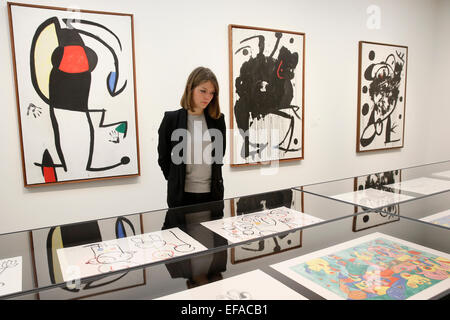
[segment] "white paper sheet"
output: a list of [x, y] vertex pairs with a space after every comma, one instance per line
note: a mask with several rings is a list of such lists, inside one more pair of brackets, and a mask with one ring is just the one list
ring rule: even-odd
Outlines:
[[422, 177], [416, 179], [408, 180], [397, 183], [386, 185], [388, 187], [399, 190], [412, 192], [420, 194], [428, 195], [436, 193], [450, 190], [450, 181]]
[[0, 260], [0, 296], [14, 293], [22, 291], [22, 256], [12, 258], [4, 259]]
[[207, 250], [208, 249], [178, 228], [170, 229], [133, 236], [124, 238], [73, 247], [58, 249], [57, 252], [63, 276], [64, 281], [70, 281], [82, 278], [124, 269], [150, 263]]
[[419, 220], [423, 221], [428, 222], [450, 228], [450, 209], [431, 215], [430, 215]]
[[398, 203], [404, 201], [409, 200], [414, 198], [414, 197], [406, 195], [405, 195], [371, 188], [332, 196], [332, 198], [340, 200], [349, 203], [373, 209], [382, 207]]
[[213, 300], [306, 300], [306, 298], [260, 270], [256, 270], [222, 280], [207, 284], [202, 286], [161, 297], [155, 300], [204, 300], [208, 299]]
[[201, 224], [233, 243], [236, 243], [253, 239], [272, 234], [290, 230], [321, 222], [324, 220], [286, 207], [279, 208], [271, 209], [258, 212], [231, 217], [202, 223]]

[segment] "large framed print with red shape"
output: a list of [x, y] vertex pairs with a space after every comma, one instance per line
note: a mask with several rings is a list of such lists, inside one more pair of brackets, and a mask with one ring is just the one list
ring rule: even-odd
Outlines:
[[405, 111], [406, 99], [406, 89], [408, 54], [408, 47], [397, 45], [359, 41], [358, 106], [357, 139], [356, 151], [361, 152], [387, 149], [400, 148], [404, 146]]
[[26, 4], [8, 3], [8, 8], [14, 68], [24, 183], [25, 187], [62, 183], [135, 176], [140, 174], [135, 76], [133, 18], [131, 14], [81, 10], [74, 11], [70, 9]]

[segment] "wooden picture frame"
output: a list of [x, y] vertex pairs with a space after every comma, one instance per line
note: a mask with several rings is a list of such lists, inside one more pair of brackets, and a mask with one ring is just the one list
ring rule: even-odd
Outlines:
[[400, 148], [404, 146], [406, 91], [408, 56], [408, 46], [360, 41], [359, 46], [358, 79], [358, 102], [356, 152], [364, 152]]
[[230, 127], [233, 133], [231, 137], [231, 167], [266, 164], [275, 161], [290, 161], [304, 159], [304, 115], [305, 49], [305, 33], [232, 24], [228, 26], [229, 42], [230, 114]]
[[83, 10], [8, 2], [8, 10], [20, 138], [24, 186], [26, 187], [140, 176], [134, 38], [133, 14]]
[[[384, 210], [388, 210], [388, 213], [384, 213], [377, 211], [362, 213], [353, 217], [352, 231], [356, 232], [369, 229], [375, 227], [389, 223], [395, 222], [400, 220], [400, 204], [395, 204], [382, 209]], [[384, 185], [401, 182], [401, 170], [395, 170], [391, 171], [383, 172], [354, 178], [354, 191], [364, 190], [370, 188], [378, 189], [386, 191], [395, 192], [389, 188], [384, 186]], [[358, 206], [354, 206], [355, 214], [358, 212]]]
[[[256, 240], [251, 243], [231, 248], [231, 263], [236, 264], [260, 258], [301, 247], [302, 245], [302, 230], [297, 230], [281, 237], [275, 236], [261, 240]], [[270, 208], [284, 206], [298, 210], [303, 212], [304, 208], [304, 192], [291, 189], [279, 191], [279, 196], [273, 197], [276, 192], [261, 194], [258, 198], [256, 204], [253, 200], [251, 205], [246, 208], [245, 212], [241, 213], [237, 212], [237, 204], [240, 199], [244, 199], [256, 200], [255, 196], [244, 197], [232, 199], [230, 202], [231, 208], [231, 216], [236, 216], [247, 213], [250, 213]], [[285, 196], [282, 192], [287, 192], [292, 191], [292, 199], [289, 195]], [[273, 204], [267, 204], [267, 199], [272, 196]], [[270, 244], [274, 244], [273, 249], [267, 249]], [[249, 207], [259, 204], [258, 207], [251, 208]]]

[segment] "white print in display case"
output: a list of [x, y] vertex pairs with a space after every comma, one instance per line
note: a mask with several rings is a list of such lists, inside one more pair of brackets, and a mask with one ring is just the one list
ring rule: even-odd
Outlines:
[[420, 194], [428, 195], [441, 192], [450, 190], [450, 181], [423, 177], [415, 179], [408, 180], [397, 183], [386, 185], [388, 187], [399, 190], [404, 191], [412, 192]]
[[370, 189], [366, 189], [332, 196], [332, 198], [343, 201], [349, 203], [373, 209], [394, 204], [408, 200], [414, 199], [414, 197], [406, 195], [369, 188]]
[[324, 220], [286, 207], [271, 209], [258, 212], [205, 222], [201, 223], [204, 226], [223, 237], [232, 243], [236, 243], [253, 239], [272, 234], [290, 230], [318, 223]]
[[446, 171], [445, 171], [434, 173], [433, 172], [432, 176], [444, 178], [446, 178], [450, 179], [450, 170]]
[[12, 258], [4, 259], [0, 260], [0, 296], [11, 294], [22, 291], [22, 256]]
[[423, 218], [419, 220], [423, 221], [439, 225], [449, 228], [450, 228], [450, 209], [449, 209]]
[[218, 300], [306, 300], [306, 298], [260, 270], [256, 270], [194, 288], [158, 298], [157, 300], [203, 300], [207, 299]]
[[397, 238], [380, 233], [374, 233], [279, 263], [270, 266], [271, 267], [318, 294], [327, 299], [377, 300], [429, 299], [449, 289], [450, 285], [450, 255], [439, 251]]
[[159, 231], [118, 239], [73, 247], [58, 249], [57, 252], [59, 259], [64, 281], [70, 281], [82, 278], [125, 269], [168, 259], [207, 250], [207, 248], [178, 228], [172, 228], [165, 230]]

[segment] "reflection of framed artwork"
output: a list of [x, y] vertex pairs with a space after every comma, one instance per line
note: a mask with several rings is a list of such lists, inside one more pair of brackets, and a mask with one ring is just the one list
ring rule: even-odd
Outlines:
[[450, 271], [448, 267], [450, 260], [450, 255], [445, 253], [380, 233], [373, 233], [368, 235], [321, 250], [276, 264], [271, 267], [325, 298], [330, 299], [373, 300], [388, 300], [429, 299], [447, 290], [450, 285]]
[[[231, 202], [231, 216], [237, 216], [267, 209], [283, 206], [301, 211], [303, 212], [303, 192], [297, 191], [291, 189], [281, 191], [258, 195], [233, 199]], [[298, 230], [281, 236], [276, 236], [247, 244], [231, 248], [231, 263], [234, 264], [274, 254], [301, 247], [302, 243], [302, 230]]]
[[[353, 217], [353, 226], [352, 228], [354, 232], [364, 230], [373, 227], [400, 220], [400, 204], [393, 204], [382, 209], [383, 212], [366, 212]], [[371, 188], [391, 192], [395, 192], [384, 185], [399, 182], [401, 181], [401, 170], [393, 170], [395, 171], [390, 171], [362, 176], [354, 178], [354, 190], [357, 191]], [[355, 205], [355, 213], [358, 213], [358, 207]]]
[[75, 12], [68, 9], [24, 4], [8, 3], [20, 135], [24, 181], [24, 186], [33, 186], [98, 179], [125, 177], [140, 175], [139, 160], [134, 57], [133, 18], [132, 14], [111, 13], [81, 10]]
[[397, 148], [403, 147], [404, 143], [405, 111], [408, 47], [388, 44], [360, 41], [359, 46], [358, 101], [357, 144], [356, 148], [357, 152]]
[[231, 147], [231, 166], [254, 164], [278, 160], [282, 161], [303, 159], [304, 155], [303, 145], [304, 139], [304, 55], [305, 33], [235, 25], [229, 25], [230, 92], [230, 126], [237, 133], [232, 136]]
[[[76, 246], [126, 237], [143, 233], [142, 218], [141, 214], [132, 216], [81, 223], [32, 231], [32, 244], [34, 248], [34, 254], [35, 272], [37, 276], [37, 282], [40, 287], [56, 284], [65, 283], [61, 269], [59, 259], [57, 253], [57, 249], [74, 247]], [[81, 283], [81, 288], [75, 288], [65, 287], [41, 291], [39, 294], [39, 299], [79, 299], [142, 285], [146, 284], [145, 270], [136, 270], [109, 276], [100, 277], [96, 280], [85, 283]]]

